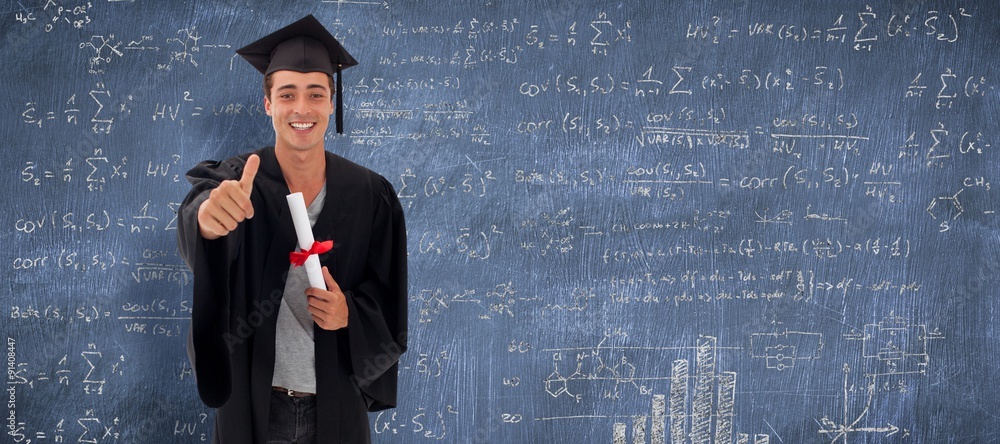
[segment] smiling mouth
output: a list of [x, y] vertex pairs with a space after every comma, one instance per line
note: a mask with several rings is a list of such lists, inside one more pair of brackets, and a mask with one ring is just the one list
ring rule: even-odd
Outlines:
[[294, 129], [303, 130], [311, 129], [315, 124], [316, 123], [290, 123], [290, 124]]

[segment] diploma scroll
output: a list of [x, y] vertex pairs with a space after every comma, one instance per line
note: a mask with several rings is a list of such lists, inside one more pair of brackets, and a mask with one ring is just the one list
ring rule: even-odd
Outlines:
[[[298, 192], [286, 196], [297, 237], [299, 248], [303, 251], [308, 251], [312, 249], [315, 242], [305, 203], [302, 193]], [[322, 272], [318, 254], [310, 254], [304, 265], [310, 286], [322, 289], [327, 290]]]

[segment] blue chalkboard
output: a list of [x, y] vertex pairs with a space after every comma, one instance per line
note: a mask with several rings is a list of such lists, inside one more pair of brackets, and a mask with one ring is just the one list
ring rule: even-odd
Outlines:
[[4, 135], [2, 241], [5, 290], [0, 306], [7, 345], [4, 442], [181, 443], [210, 440], [213, 412], [199, 402], [184, 347], [191, 311], [191, 275], [177, 254], [175, 211], [189, 188], [183, 173], [201, 160], [227, 158], [272, 143], [273, 129], [263, 110], [259, 76], [233, 50], [308, 13], [316, 15], [361, 63], [345, 73], [345, 135], [329, 134], [327, 148], [384, 175], [397, 190], [407, 218], [410, 273], [410, 348], [401, 361], [399, 407], [370, 416], [377, 442], [850, 443], [998, 442], [999, 203], [992, 185], [1000, 168], [998, 52], [1000, 11], [991, 2], [907, 1], [458, 2], [374, 1], [253, 2], [19, 0], [0, 10], [0, 42], [4, 49], [0, 131]]

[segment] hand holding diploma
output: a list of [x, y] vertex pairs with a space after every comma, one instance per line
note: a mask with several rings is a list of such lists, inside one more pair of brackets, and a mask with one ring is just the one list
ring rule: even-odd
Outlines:
[[325, 330], [335, 330], [346, 326], [348, 319], [348, 310], [345, 296], [326, 267], [321, 267], [318, 254], [324, 253], [332, 248], [333, 241], [319, 242], [314, 241], [312, 230], [302, 193], [292, 193], [286, 197], [295, 229], [300, 250], [290, 254], [290, 259], [293, 264], [305, 266], [306, 273], [311, 287], [304, 291], [308, 298], [308, 308], [315, 323]]
[[335, 330], [346, 327], [348, 323], [348, 309], [345, 296], [338, 285], [334, 280], [326, 267], [322, 267], [323, 276], [329, 291], [325, 291], [314, 287], [306, 289], [305, 293], [308, 297], [308, 308], [315, 323], [325, 330]]

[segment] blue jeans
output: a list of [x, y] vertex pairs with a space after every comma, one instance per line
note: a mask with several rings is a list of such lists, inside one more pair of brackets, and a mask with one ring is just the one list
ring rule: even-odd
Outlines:
[[316, 401], [315, 396], [301, 397], [293, 397], [283, 392], [273, 391], [271, 396], [270, 407], [269, 429], [267, 443], [282, 444], [297, 444], [316, 443]]

